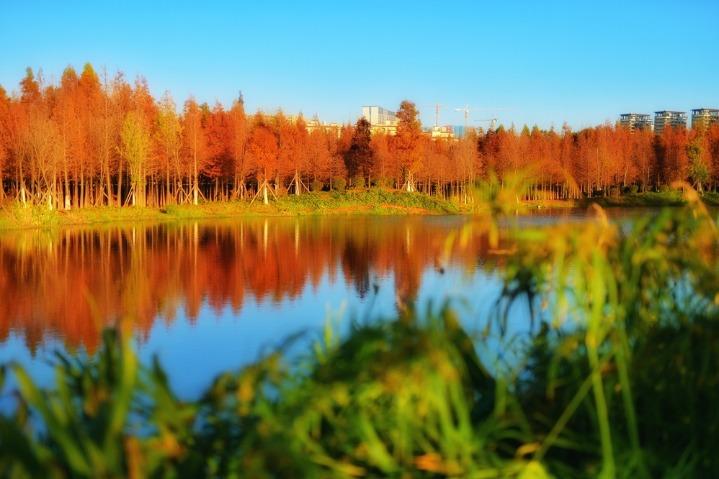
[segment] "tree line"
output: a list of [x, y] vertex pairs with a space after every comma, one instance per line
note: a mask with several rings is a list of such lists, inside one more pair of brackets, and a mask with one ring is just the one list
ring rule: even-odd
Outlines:
[[179, 108], [169, 91], [156, 100], [142, 76], [130, 84], [121, 71], [110, 78], [87, 63], [79, 74], [73, 67], [66, 68], [57, 84], [48, 84], [28, 67], [17, 92], [10, 95], [0, 85], [0, 199], [64, 209], [101, 205], [163, 206], [204, 201], [253, 200], [260, 196], [265, 203], [273, 196], [354, 187], [375, 186], [416, 191], [471, 201], [471, 187], [479, 180], [495, 173], [500, 183], [508, 174], [529, 173], [533, 184], [529, 194], [531, 198], [564, 199], [619, 192], [628, 188], [640, 191], [659, 189], [677, 180], [690, 180], [699, 189], [716, 189], [719, 182], [719, 124], [706, 129], [666, 129], [661, 136], [645, 130], [633, 132], [611, 123], [575, 132], [565, 123], [560, 131], [509, 127], [472, 130], [459, 139], [433, 139], [423, 130], [415, 104], [406, 100], [399, 105], [396, 135], [373, 131], [364, 117], [355, 123], [329, 127], [303, 118], [286, 116], [283, 112], [246, 114], [241, 94], [227, 111], [219, 102], [212, 106], [189, 97]]

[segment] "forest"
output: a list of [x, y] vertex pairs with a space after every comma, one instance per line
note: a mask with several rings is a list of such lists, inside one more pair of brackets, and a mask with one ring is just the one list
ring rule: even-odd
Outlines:
[[706, 129], [667, 129], [659, 136], [650, 131], [633, 131], [611, 123], [574, 131], [565, 122], [560, 131], [514, 126], [472, 130], [462, 139], [433, 139], [423, 130], [416, 105], [407, 99], [399, 105], [397, 134], [372, 133], [370, 123], [363, 117], [353, 124], [326, 126], [315, 119], [285, 115], [282, 111], [246, 113], [241, 93], [228, 110], [219, 102], [211, 106], [189, 97], [180, 107], [169, 92], [154, 99], [146, 80], [138, 76], [132, 85], [121, 71], [110, 77], [87, 63], [79, 73], [69, 65], [56, 85], [28, 68], [16, 94], [0, 87], [0, 204], [44, 205], [51, 209], [133, 205], [157, 207], [215, 201], [269, 199], [282, 195], [369, 186], [409, 190], [470, 202], [473, 184], [494, 174], [501, 183], [508, 173], [529, 172], [533, 184], [526, 199], [570, 199], [627, 192], [657, 191], [678, 180], [690, 182], [698, 191], [716, 190], [719, 180], [719, 124]]

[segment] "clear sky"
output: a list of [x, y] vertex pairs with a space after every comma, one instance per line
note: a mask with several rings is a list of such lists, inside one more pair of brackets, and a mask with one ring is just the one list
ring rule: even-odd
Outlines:
[[436, 103], [447, 106], [440, 110], [440, 124], [464, 125], [463, 109], [468, 107], [470, 126], [487, 125], [477, 121], [496, 116], [502, 123], [560, 129], [565, 120], [575, 130], [617, 120], [620, 112], [652, 113], [658, 110], [687, 111], [700, 107], [719, 108], [719, 0], [421, 1], [262, 0], [246, 1], [80, 1], [0, 0], [0, 84], [9, 92], [17, 91], [26, 68], [41, 69], [47, 82], [57, 82], [68, 65], [80, 72], [87, 61], [100, 73], [105, 67], [111, 76], [120, 69], [131, 83], [138, 74], [144, 76], [157, 99], [168, 89], [180, 106], [191, 94], [200, 102], [220, 102], [228, 108], [241, 89], [247, 112], [283, 110], [287, 114], [318, 115], [323, 122], [355, 123], [363, 105], [379, 105], [395, 111], [404, 98], [416, 102], [424, 126], [434, 124]]

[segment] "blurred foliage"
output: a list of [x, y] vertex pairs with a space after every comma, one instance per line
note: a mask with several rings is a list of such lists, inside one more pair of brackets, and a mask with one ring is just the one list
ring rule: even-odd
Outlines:
[[[0, 417], [0, 477], [251, 477], [255, 478], [374, 477], [717, 477], [719, 460], [713, 449], [719, 441], [719, 414], [713, 406], [719, 398], [719, 279], [716, 223], [693, 190], [684, 184], [686, 207], [644, 216], [627, 229], [609, 221], [599, 207], [587, 223], [512, 230], [510, 246], [498, 240], [496, 219], [508, 211], [525, 183], [519, 177], [502, 188], [486, 184], [476, 195], [487, 203], [464, 232], [447, 240], [446, 250], [459, 247], [473, 231], [489, 232], [502, 265], [503, 290], [479, 337], [468, 334], [449, 304], [435, 313], [405, 309], [397, 318], [354, 325], [346, 336], [336, 339], [330, 327], [311, 351], [291, 362], [281, 349], [240, 370], [220, 374], [198, 400], [182, 402], [173, 394], [160, 364], [139, 365], [125, 329], [107, 330], [97, 355], [57, 355], [54, 386], [40, 389], [19, 365], [5, 365], [0, 371], [0, 384], [9, 373], [17, 379], [17, 408]], [[514, 306], [527, 304], [532, 327], [515, 342], [508, 325]], [[494, 336], [505, 339], [501, 346], [514, 349], [516, 360], [502, 362]]]

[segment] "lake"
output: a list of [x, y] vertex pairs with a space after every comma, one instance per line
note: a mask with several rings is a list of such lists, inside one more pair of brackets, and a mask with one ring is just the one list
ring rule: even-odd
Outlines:
[[[282, 344], [292, 334], [303, 333], [294, 348], [300, 351], [313, 341], [319, 341], [327, 321], [340, 334], [354, 321], [370, 321], [397, 316], [398, 311], [412, 303], [422, 312], [451, 302], [470, 331], [486, 323], [501, 289], [502, 255], [491, 251], [487, 236], [473, 233], [470, 216], [401, 216], [383, 217], [355, 216], [347, 217], [251, 218], [154, 224], [132, 224], [25, 231], [5, 231], [0, 236], [0, 364], [15, 361], [25, 365], [40, 382], [49, 381], [54, 351], [83, 350], [92, 353], [99, 345], [101, 329], [125, 318], [132, 322], [139, 354], [145, 361], [158, 354], [176, 391], [183, 397], [195, 397], [219, 372], [240, 367]], [[538, 225], [587, 219], [582, 210], [546, 211], [505, 219], [501, 224]], [[513, 313], [510, 328], [519, 331], [528, 329], [528, 312], [519, 305]], [[446, 248], [447, 237], [469, 227], [467, 246]], [[629, 217], [636, 212], [614, 209], [612, 216]]]

